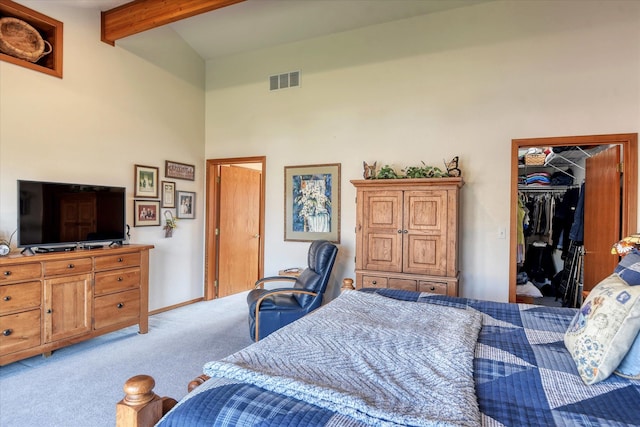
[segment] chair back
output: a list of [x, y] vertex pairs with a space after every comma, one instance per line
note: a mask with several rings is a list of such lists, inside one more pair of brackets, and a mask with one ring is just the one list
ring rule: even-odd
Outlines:
[[308, 254], [308, 266], [300, 275], [297, 279], [294, 288], [307, 290], [319, 294], [316, 296], [301, 294], [294, 294], [294, 298], [296, 298], [301, 307], [319, 306], [322, 301], [323, 294], [326, 290], [331, 272], [337, 255], [337, 247], [331, 242], [324, 240], [316, 240], [311, 244]]

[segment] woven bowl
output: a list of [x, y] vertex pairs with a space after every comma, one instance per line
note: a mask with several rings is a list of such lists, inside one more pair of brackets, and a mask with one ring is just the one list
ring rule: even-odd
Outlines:
[[29, 24], [19, 19], [10, 17], [0, 18], [0, 51], [6, 54], [35, 63], [45, 55], [51, 52], [51, 45], [43, 39], [37, 30]]

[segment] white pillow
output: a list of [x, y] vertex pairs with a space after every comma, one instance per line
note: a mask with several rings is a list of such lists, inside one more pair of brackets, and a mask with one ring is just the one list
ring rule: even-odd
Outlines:
[[619, 365], [629, 350], [640, 330], [640, 286], [630, 286], [615, 273], [602, 281], [591, 291], [565, 333], [564, 341], [576, 364], [579, 373], [585, 384], [594, 384], [607, 378]]
[[540, 291], [532, 282], [528, 281], [525, 285], [516, 285], [516, 295], [521, 296], [526, 296], [536, 298], [540, 298], [544, 296]]

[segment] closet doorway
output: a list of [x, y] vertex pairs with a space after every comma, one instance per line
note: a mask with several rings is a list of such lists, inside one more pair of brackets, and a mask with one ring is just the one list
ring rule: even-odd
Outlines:
[[[638, 154], [637, 133], [604, 135], [517, 139], [512, 140], [511, 161], [510, 273], [509, 292], [509, 302], [516, 302], [516, 285], [519, 268], [518, 261], [518, 221], [519, 177], [521, 173], [519, 158], [523, 150], [538, 147], [548, 147], [585, 148], [584, 152], [595, 151], [603, 151], [602, 155], [587, 157], [584, 182], [591, 181], [592, 185], [585, 184], [585, 188], [590, 188], [585, 192], [584, 229], [584, 247], [586, 254], [584, 258], [585, 290], [589, 289], [602, 279], [601, 275], [613, 270], [611, 266], [617, 264], [615, 256], [610, 254], [610, 246], [620, 238], [636, 232], [637, 212], [637, 180]], [[617, 176], [621, 178], [611, 178]]]
[[220, 159], [207, 160], [206, 167], [207, 196], [205, 242], [205, 300], [223, 297], [251, 289], [259, 278], [263, 276], [264, 264], [264, 246], [265, 180], [266, 156], [256, 157]]

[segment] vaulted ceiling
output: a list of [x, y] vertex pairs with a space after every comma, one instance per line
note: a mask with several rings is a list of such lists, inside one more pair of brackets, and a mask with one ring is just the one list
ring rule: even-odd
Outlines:
[[68, 5], [79, 7], [99, 7], [103, 14], [107, 35], [103, 35], [103, 40], [111, 42], [141, 31], [152, 36], [154, 27], [169, 26], [205, 60], [235, 53], [244, 52], [321, 36], [367, 26], [484, 2], [492, 0], [169, 0], [138, 0], [131, 2], [120, 0], [53, 0]]

